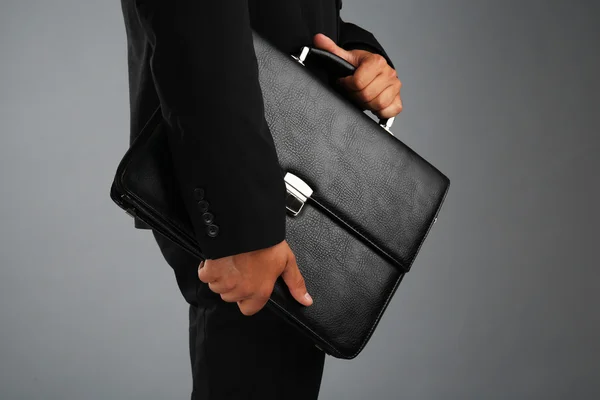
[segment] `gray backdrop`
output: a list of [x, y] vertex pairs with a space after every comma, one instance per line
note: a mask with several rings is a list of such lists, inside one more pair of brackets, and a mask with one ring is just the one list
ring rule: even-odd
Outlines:
[[[320, 399], [600, 399], [600, 267], [597, 260], [599, 183], [600, 1], [345, 0], [341, 16], [373, 32], [396, 63], [406, 107], [393, 130], [395, 134], [446, 173], [453, 183], [439, 219], [365, 351], [354, 361], [327, 360]], [[187, 399], [191, 388], [187, 343], [187, 306], [149, 231], [134, 231], [131, 220], [108, 197], [114, 171], [128, 143], [128, 113], [125, 33], [119, 2], [2, 0], [0, 14], [0, 119], [2, 128], [0, 152], [1, 201], [0, 206], [0, 399]]]

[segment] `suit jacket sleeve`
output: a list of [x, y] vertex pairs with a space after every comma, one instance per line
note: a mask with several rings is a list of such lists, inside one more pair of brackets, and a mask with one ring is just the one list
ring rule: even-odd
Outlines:
[[273, 139], [264, 116], [264, 105], [258, 77], [258, 67], [253, 45], [248, 7], [246, 1], [148, 0], [136, 0], [136, 10], [152, 48], [151, 68], [164, 119], [166, 123], [176, 180], [199, 243], [206, 258], [211, 259], [269, 247], [285, 240], [286, 190]]
[[347, 50], [359, 49], [369, 51], [373, 53], [382, 55], [391, 67], [395, 69], [394, 65], [387, 53], [372, 33], [353, 23], [343, 21], [338, 13], [339, 23], [339, 39], [338, 46], [339, 46]]

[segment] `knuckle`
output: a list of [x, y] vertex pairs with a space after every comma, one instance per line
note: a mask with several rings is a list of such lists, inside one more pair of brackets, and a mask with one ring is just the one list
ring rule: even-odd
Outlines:
[[235, 282], [230, 281], [232, 280], [227, 280], [223, 285], [223, 289], [227, 292], [231, 291], [236, 287]]
[[376, 65], [382, 67], [385, 65], [387, 65], [387, 61], [386, 60], [383, 56], [379, 54], [375, 54], [374, 58], [375, 60]]

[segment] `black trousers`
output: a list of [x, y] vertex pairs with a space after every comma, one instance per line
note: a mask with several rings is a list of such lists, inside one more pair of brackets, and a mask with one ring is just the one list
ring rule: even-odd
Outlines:
[[252, 316], [244, 316], [239, 310], [236, 303], [226, 303], [197, 278], [199, 260], [183, 250], [153, 229], [153, 235], [167, 263], [173, 268], [180, 291], [189, 305], [189, 348], [193, 381], [192, 400], [219, 400], [224, 399], [247, 400], [253, 399], [270, 400], [317, 400], [325, 361], [325, 353], [315, 347], [310, 341], [283, 322], [268, 310], [264, 309]]

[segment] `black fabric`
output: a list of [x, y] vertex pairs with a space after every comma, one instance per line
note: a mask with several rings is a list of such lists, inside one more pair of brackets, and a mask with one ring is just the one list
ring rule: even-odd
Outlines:
[[307, 339], [266, 309], [250, 317], [243, 316], [235, 303], [226, 303], [205, 284], [197, 279], [198, 259], [183, 251], [159, 233], [153, 230], [154, 237], [167, 263], [173, 268], [181, 293], [189, 304], [189, 346], [193, 383], [192, 400], [248, 400], [252, 399], [269, 400], [317, 400], [320, 388], [325, 358], [325, 353], [318, 349]]
[[[341, 2], [334, 0], [251, 0], [244, 2], [177, 0], [121, 0], [127, 36], [131, 118], [130, 125], [130, 145], [159, 103], [170, 133], [168, 144], [173, 155], [178, 187], [193, 225], [196, 237], [209, 259], [269, 247], [285, 239], [285, 188], [271, 134], [265, 120], [250, 27], [262, 34], [281, 50], [290, 53], [305, 45], [312, 45], [312, 35], [322, 32], [346, 48], [369, 48], [389, 58], [372, 34], [356, 25], [341, 20], [339, 13]], [[202, 188], [214, 219], [212, 230], [204, 225], [205, 207], [199, 210], [193, 192]], [[135, 227], [148, 229], [148, 225], [136, 218]], [[245, 206], [239, 207], [241, 197]]]

